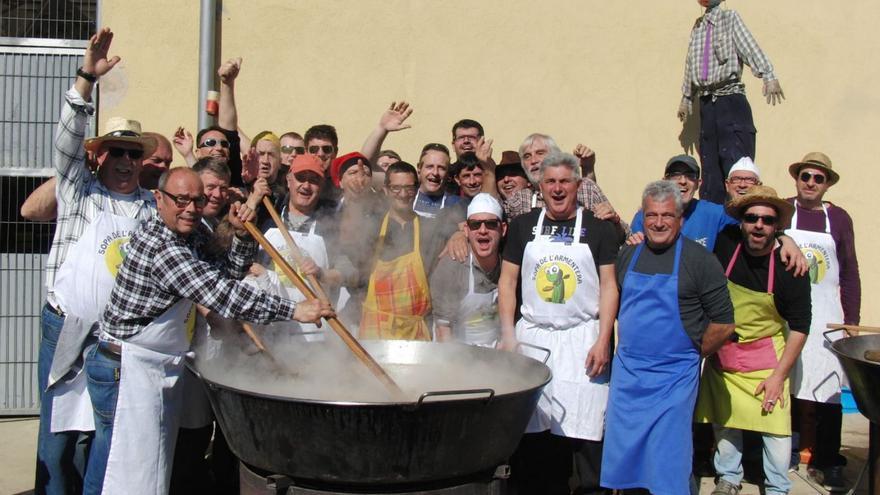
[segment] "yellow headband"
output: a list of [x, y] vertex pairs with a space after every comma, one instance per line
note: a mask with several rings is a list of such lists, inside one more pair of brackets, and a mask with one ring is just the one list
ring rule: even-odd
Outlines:
[[276, 146], [280, 146], [280, 138], [271, 131], [262, 131], [253, 138], [253, 144], [263, 140], [271, 142]]

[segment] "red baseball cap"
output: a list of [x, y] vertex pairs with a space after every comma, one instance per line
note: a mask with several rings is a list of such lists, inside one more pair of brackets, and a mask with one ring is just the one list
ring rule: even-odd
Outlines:
[[295, 157], [291, 163], [290, 168], [290, 172], [294, 174], [306, 171], [311, 171], [322, 177], [325, 175], [321, 160], [316, 155], [306, 154], [302, 154]]
[[370, 166], [370, 162], [366, 156], [359, 152], [353, 152], [337, 157], [332, 163], [330, 169], [332, 181], [336, 187], [340, 187], [341, 177], [347, 168], [355, 164], [360, 160], [368, 167]]

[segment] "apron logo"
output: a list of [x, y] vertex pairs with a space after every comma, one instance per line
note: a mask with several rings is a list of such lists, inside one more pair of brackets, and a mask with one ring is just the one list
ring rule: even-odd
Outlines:
[[111, 275], [115, 278], [127, 254], [130, 237], [116, 237], [110, 236], [102, 242], [99, 250], [99, 254], [103, 255], [107, 268]]
[[552, 255], [538, 260], [537, 268], [533, 276], [536, 291], [541, 299], [552, 304], [563, 304], [572, 297], [578, 284], [582, 281], [580, 270], [572, 260], [566, 256]]
[[829, 267], [829, 256], [827, 252], [823, 247], [812, 244], [808, 244], [802, 247], [802, 251], [809, 265], [809, 277], [812, 285], [822, 282]]

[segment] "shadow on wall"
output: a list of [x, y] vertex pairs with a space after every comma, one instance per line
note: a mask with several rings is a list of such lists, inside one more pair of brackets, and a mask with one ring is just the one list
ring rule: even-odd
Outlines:
[[699, 157], [698, 146], [700, 135], [700, 106], [699, 99], [695, 99], [693, 106], [692, 113], [682, 126], [682, 129], [678, 137], [679, 141], [684, 153]]

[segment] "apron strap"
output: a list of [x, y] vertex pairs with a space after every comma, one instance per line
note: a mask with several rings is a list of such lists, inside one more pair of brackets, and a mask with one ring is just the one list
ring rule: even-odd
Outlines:
[[474, 276], [474, 272], [473, 267], [474, 263], [473, 252], [471, 251], [469, 255], [469, 280], [468, 291], [467, 296], [474, 294], [475, 285]]
[[[777, 247], [775, 243], [771, 250], [769, 262], [767, 290], [767, 294], [773, 294], [775, 274], [775, 262], [774, 257]], [[736, 248], [732, 257], [727, 266], [725, 273], [726, 278], [729, 278], [731, 272], [735, 262], [742, 248], [742, 243], [739, 243]], [[678, 252], [677, 254], [676, 263], [678, 263]]]
[[[830, 220], [827, 205], [822, 201], [822, 206], [825, 217], [825, 233], [830, 235], [831, 231]], [[791, 223], [791, 229], [797, 229], [798, 208], [801, 208], [796, 198], [794, 201], [795, 207], [795, 211], [792, 218]]]
[[725, 277], [729, 279], [730, 274], [737, 258], [741, 250], [742, 244], [740, 241], [737, 246], [730, 260], [729, 261], [725, 271]]
[[[679, 272], [680, 261], [683, 243], [681, 235], [680, 233], [675, 245], [675, 250], [676, 248], [672, 274], [675, 275]], [[638, 245], [635, 252], [628, 265], [627, 269], [627, 273], [634, 271], [634, 268], [639, 257], [647, 241], [644, 241]]]

